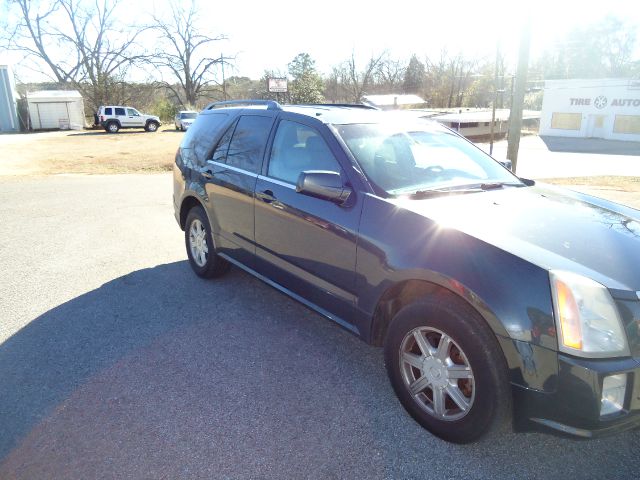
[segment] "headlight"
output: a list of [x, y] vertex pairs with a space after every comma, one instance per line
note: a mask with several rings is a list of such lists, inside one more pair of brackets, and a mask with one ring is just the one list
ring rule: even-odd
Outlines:
[[591, 357], [629, 356], [630, 353], [622, 323], [612, 297], [606, 287], [590, 279], [574, 273], [558, 271], [551, 271], [550, 276], [554, 305], [554, 310], [559, 338], [559, 349], [576, 356]]

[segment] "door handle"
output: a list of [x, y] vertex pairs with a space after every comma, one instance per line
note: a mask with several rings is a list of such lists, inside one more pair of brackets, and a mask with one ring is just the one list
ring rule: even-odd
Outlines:
[[267, 189], [262, 192], [260, 192], [256, 195], [264, 202], [267, 203], [271, 203], [276, 200], [275, 196], [271, 190]]
[[209, 170], [201, 170], [200, 172], [203, 177], [207, 179], [212, 179], [213, 177], [213, 173]]

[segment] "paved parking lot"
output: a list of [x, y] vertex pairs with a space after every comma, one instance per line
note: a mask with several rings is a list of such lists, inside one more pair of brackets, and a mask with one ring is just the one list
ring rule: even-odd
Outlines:
[[182, 236], [173, 218], [169, 174], [0, 179], [0, 395], [0, 478], [372, 478], [510, 478], [638, 478], [640, 432], [629, 432], [610, 439], [583, 442], [535, 433], [507, 435], [492, 443], [464, 446], [447, 445], [420, 428], [402, 409], [387, 382], [380, 350], [367, 345], [345, 331], [237, 269], [220, 281], [203, 281], [193, 275], [185, 259]]
[[[535, 135], [521, 137], [517, 167], [517, 174], [526, 178], [540, 179], [545, 178], [596, 176], [627, 176], [640, 177], [640, 144], [636, 142], [628, 142], [598, 139], [551, 137], [540, 137]], [[505, 159], [507, 150], [507, 140], [500, 140], [494, 144], [493, 156], [497, 159]], [[478, 145], [485, 151], [489, 151], [489, 143], [482, 143]]]

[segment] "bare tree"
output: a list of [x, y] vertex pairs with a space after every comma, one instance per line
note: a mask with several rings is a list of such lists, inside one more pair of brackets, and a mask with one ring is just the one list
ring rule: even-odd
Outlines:
[[363, 69], [359, 70], [357, 66], [354, 53], [352, 53], [351, 58], [345, 61], [340, 68], [341, 76], [341, 80], [345, 87], [349, 95], [349, 101], [356, 103], [360, 102], [363, 95], [367, 93], [375, 78], [375, 73], [386, 54], [386, 51], [376, 56], [372, 55]]
[[29, 0], [11, 0], [10, 5], [19, 20], [0, 37], [2, 43], [9, 49], [23, 52], [25, 56], [35, 61], [35, 68], [57, 82], [69, 84], [81, 92], [93, 109], [104, 103], [114, 102], [128, 68], [144, 56], [136, 52], [136, 40], [142, 29], [128, 31], [118, 28], [114, 16], [119, 0], [97, 0], [93, 3], [70, 0], [47, 0], [36, 2]]
[[396, 93], [402, 87], [407, 68], [404, 62], [387, 58], [380, 61], [376, 72], [376, 82], [382, 93]]
[[436, 60], [427, 59], [425, 68], [424, 95], [430, 105], [434, 107], [462, 107], [469, 88], [473, 83], [474, 78], [473, 74], [479, 63], [475, 60], [467, 59], [461, 54], [450, 56], [444, 48]]
[[186, 10], [177, 3], [171, 3], [171, 18], [167, 21], [157, 16], [153, 17], [154, 22], [153, 29], [157, 31], [162, 41], [150, 60], [161, 72], [168, 71], [172, 81], [161, 81], [162, 85], [173, 93], [180, 104], [184, 106], [195, 106], [198, 100], [202, 97], [211, 95], [212, 87], [221, 85], [216, 79], [214, 70], [218, 65], [222, 66], [232, 59], [221, 56], [214, 57], [209, 54], [214, 43], [227, 38], [223, 35], [211, 36], [201, 32], [197, 24], [198, 12], [194, 1]]

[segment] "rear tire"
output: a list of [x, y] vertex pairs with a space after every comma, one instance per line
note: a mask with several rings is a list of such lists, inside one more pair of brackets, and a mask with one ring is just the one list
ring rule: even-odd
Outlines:
[[105, 128], [106, 132], [111, 133], [118, 133], [120, 127], [117, 122], [108, 122]]
[[199, 206], [191, 209], [188, 214], [185, 224], [185, 244], [190, 264], [195, 273], [202, 278], [213, 278], [221, 276], [230, 269], [230, 263], [216, 254], [212, 238], [211, 229], [205, 212], [203, 208]]
[[512, 420], [511, 390], [506, 362], [494, 334], [475, 310], [461, 301], [447, 297], [443, 299], [426, 299], [402, 308], [391, 322], [384, 345], [385, 363], [390, 381], [400, 401], [409, 414], [422, 426], [436, 436], [453, 443], [470, 443], [484, 436], [507, 430]]

